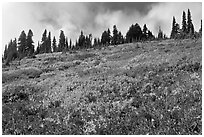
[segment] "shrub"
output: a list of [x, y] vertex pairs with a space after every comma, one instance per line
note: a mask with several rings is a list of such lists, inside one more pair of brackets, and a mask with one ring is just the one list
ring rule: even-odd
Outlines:
[[33, 67], [27, 67], [29, 68], [24, 68], [17, 70], [15, 70], [7, 72], [3, 72], [2, 75], [2, 81], [3, 83], [8, 82], [14, 81], [14, 80], [23, 78], [27, 77], [25, 78], [35, 78], [39, 77], [42, 72], [40, 69]]

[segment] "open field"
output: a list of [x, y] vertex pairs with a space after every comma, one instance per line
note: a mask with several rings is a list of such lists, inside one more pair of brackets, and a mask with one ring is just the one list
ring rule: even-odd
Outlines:
[[2, 130], [3, 134], [109, 134], [107, 135], [116, 134], [155, 134], [167, 135], [180, 134], [202, 134], [202, 39], [195, 40], [187, 39], [185, 40], [168, 40], [138, 43], [125, 44], [116, 46], [105, 47], [101, 49], [93, 49], [64, 54], [59, 53], [45, 54], [41, 54], [32, 59], [22, 59], [20, 62], [16, 61], [12, 62], [10, 66], [3, 66], [2, 71]]

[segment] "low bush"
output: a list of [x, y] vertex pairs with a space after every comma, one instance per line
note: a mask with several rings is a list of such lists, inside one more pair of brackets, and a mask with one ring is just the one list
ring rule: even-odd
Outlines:
[[2, 81], [3, 83], [8, 82], [10, 82], [18, 79], [25, 78], [35, 78], [39, 77], [42, 72], [40, 69], [33, 67], [27, 67], [29, 68], [24, 68], [17, 70], [15, 70], [7, 72], [3, 72], [2, 75]]

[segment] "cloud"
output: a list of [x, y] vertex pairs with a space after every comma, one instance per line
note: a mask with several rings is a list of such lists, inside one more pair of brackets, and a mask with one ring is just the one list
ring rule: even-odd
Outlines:
[[103, 2], [99, 3], [93, 2], [95, 3], [69, 3], [61, 3], [56, 2], [52, 3], [39, 3], [10, 3], [6, 5], [3, 5], [2, 17], [3, 21], [2, 23], [3, 27], [3, 46], [12, 38], [19, 37], [21, 31], [24, 30], [28, 33], [28, 29], [32, 29], [34, 34], [33, 38], [36, 45], [41, 39], [42, 34], [45, 28], [46, 29], [51, 32], [52, 37], [55, 36], [58, 40], [59, 36], [60, 30], [64, 30], [65, 34], [68, 38], [72, 38], [72, 41], [75, 42], [79, 35], [82, 29], [86, 35], [92, 33], [93, 37], [101, 37], [102, 32], [109, 28], [112, 32], [112, 27], [116, 24], [119, 31], [121, 31], [124, 36], [131, 24], [139, 23], [142, 28], [145, 23], [147, 26], [156, 36], [160, 25], [165, 34], [170, 35], [172, 21], [172, 17], [175, 16], [178, 23], [181, 24], [181, 18], [183, 10], [187, 12], [188, 7], [191, 11], [192, 18], [196, 32], [200, 27], [200, 22], [202, 15], [202, 3], [136, 3], [121, 2], [117, 3], [113, 2], [105, 3]]
[[202, 4], [197, 2], [198, 3], [160, 3], [156, 5], [153, 5], [151, 9], [148, 13], [143, 19], [143, 22], [147, 22], [148, 25], [153, 31], [155, 35], [158, 31], [159, 26], [161, 26], [161, 29], [169, 36], [171, 31], [172, 21], [173, 16], [175, 16], [177, 23], [179, 23], [181, 27], [182, 18], [182, 14], [184, 10], [185, 11], [187, 15], [187, 10], [190, 9], [193, 22], [194, 26], [196, 31], [198, 31], [200, 27], [200, 21], [202, 17]]

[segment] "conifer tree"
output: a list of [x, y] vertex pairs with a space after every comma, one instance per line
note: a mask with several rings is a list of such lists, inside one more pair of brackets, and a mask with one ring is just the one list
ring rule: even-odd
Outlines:
[[160, 26], [159, 26], [158, 39], [163, 39], [163, 33]]
[[68, 51], [69, 46], [68, 45], [68, 38], [66, 36], [65, 43], [65, 52]]
[[142, 32], [142, 39], [145, 40], [147, 39], [147, 37], [148, 33], [147, 35], [148, 30], [146, 24], [144, 24]]
[[192, 22], [191, 15], [191, 13], [189, 9], [188, 8], [187, 22], [187, 34], [188, 32], [189, 36], [192, 36], [194, 33], [194, 26]]
[[69, 49], [72, 49], [72, 43], [71, 38], [69, 44]]
[[38, 40], [38, 45], [36, 49], [35, 54], [39, 54], [40, 52], [40, 45]]
[[202, 36], [202, 19], [201, 21], [201, 25], [199, 31], [199, 35]]
[[108, 37], [107, 42], [109, 46], [111, 43], [111, 33], [109, 28], [108, 27], [107, 34], [108, 32]]
[[124, 43], [124, 39], [122, 34], [119, 30], [118, 37], [118, 44], [123, 44]]
[[64, 50], [65, 48], [65, 36], [63, 31], [61, 29], [59, 41], [58, 51], [60, 52]]
[[26, 56], [26, 46], [27, 44], [26, 39], [26, 35], [24, 31], [22, 31], [19, 37], [18, 42], [19, 46], [18, 47], [18, 51], [20, 59], [21, 59]]
[[57, 49], [55, 36], [54, 35], [52, 44], [53, 52], [57, 52]]
[[47, 46], [47, 30], [45, 28], [43, 35], [42, 34], [42, 39], [41, 43], [43, 44], [41, 44], [40, 53], [46, 53], [47, 49], [46, 50]]
[[185, 11], [183, 11], [182, 20], [182, 31], [185, 35], [187, 32], [187, 26], [186, 19], [186, 15]]
[[17, 46], [16, 37], [13, 41], [11, 40], [8, 45], [8, 48], [6, 61], [6, 65], [9, 65], [9, 62], [17, 58], [18, 56], [17, 50]]
[[51, 32], [49, 32], [48, 35], [46, 42], [46, 53], [51, 53], [51, 42], [52, 44], [51, 39]]
[[117, 45], [118, 43], [119, 38], [118, 35], [118, 31], [116, 25], [114, 25], [113, 28], [113, 34], [112, 41], [112, 45]]
[[108, 44], [109, 36], [108, 37], [108, 32], [106, 31], [105, 30], [102, 34], [101, 39], [101, 43], [104, 45]]
[[81, 35], [79, 37], [78, 43], [78, 47], [81, 49], [85, 47], [85, 39], [86, 39], [83, 33], [83, 31], [81, 31]]
[[5, 47], [3, 59], [6, 60], [8, 52], [7, 44], [6, 43]]
[[33, 35], [33, 33], [31, 29], [28, 31], [27, 40], [26, 39], [27, 43], [26, 50], [26, 55], [29, 56], [33, 55], [34, 53], [34, 47], [33, 43], [34, 43], [32, 39]]
[[96, 47], [98, 46], [97, 39], [98, 38], [94, 38], [94, 42], [93, 46]]
[[127, 42], [131, 42], [130, 43], [134, 41], [138, 41], [141, 40], [142, 35], [142, 31], [141, 28], [137, 22], [134, 26], [133, 23], [126, 34], [126, 38]]
[[170, 38], [175, 38], [176, 34], [176, 21], [174, 16], [173, 16], [172, 29], [171, 33]]

